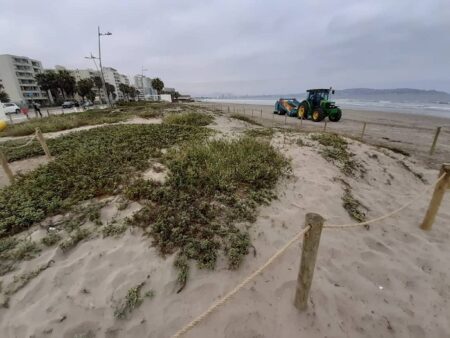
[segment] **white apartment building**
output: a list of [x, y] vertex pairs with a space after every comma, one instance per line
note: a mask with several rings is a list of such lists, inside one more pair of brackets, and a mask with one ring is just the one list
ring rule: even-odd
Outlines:
[[127, 85], [130, 85], [130, 81], [128, 77], [128, 76], [121, 74], [119, 74], [120, 78], [120, 82]]
[[0, 81], [4, 87], [4, 91], [9, 95], [11, 101], [20, 104], [28, 104], [32, 101], [43, 103], [48, 100], [46, 92], [41, 90], [35, 79], [35, 75], [43, 71], [42, 63], [40, 61], [23, 56], [19, 56], [4, 54], [0, 56]]
[[157, 95], [157, 91], [153, 88], [151, 84], [152, 80], [151, 78], [141, 75], [135, 75], [134, 78], [134, 84], [136, 88], [140, 92], [138, 96], [139, 99], [152, 98], [156, 97]]
[[105, 82], [110, 84], [114, 86], [115, 88], [115, 92], [117, 96], [116, 99], [122, 99], [124, 98], [122, 92], [120, 92], [119, 87], [119, 86], [121, 82], [121, 76], [117, 71], [117, 70], [111, 67], [103, 67], [103, 73]]

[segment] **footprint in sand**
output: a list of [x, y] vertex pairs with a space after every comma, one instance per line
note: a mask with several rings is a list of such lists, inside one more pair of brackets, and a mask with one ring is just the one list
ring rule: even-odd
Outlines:
[[394, 252], [382, 243], [373, 239], [372, 237], [366, 236], [364, 239], [364, 241], [369, 248], [376, 251], [387, 254], [391, 254]]

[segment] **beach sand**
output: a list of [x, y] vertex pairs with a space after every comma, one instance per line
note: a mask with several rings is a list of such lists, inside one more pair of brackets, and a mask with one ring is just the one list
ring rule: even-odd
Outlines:
[[[422, 116], [415, 114], [382, 112], [361, 110], [343, 109], [343, 117], [339, 123], [327, 122], [327, 131], [333, 131], [354, 137], [360, 137], [364, 122], [367, 123], [363, 141], [376, 145], [384, 145], [405, 150], [421, 160], [428, 166], [436, 168], [445, 162], [450, 162], [450, 118], [445, 118], [430, 116]], [[265, 105], [210, 103], [201, 102], [201, 105], [217, 107], [227, 114], [229, 106], [231, 113], [238, 112], [254, 119], [266, 126], [283, 126], [300, 129], [304, 131], [318, 131], [323, 130], [324, 122], [316, 123], [308, 120], [301, 123], [299, 119], [277, 115], [273, 114], [273, 107]], [[437, 127], [442, 127], [434, 154], [430, 157], [429, 153]]]
[[[2, 277], [4, 289], [13, 280], [13, 276], [54, 260], [52, 265], [10, 298], [8, 309], [0, 308], [0, 337], [71, 337], [170, 337], [238, 284], [302, 229], [306, 212], [320, 213], [328, 224], [353, 223], [340, 201], [347, 181], [355, 196], [367, 209], [368, 218], [378, 217], [408, 202], [419, 193], [423, 196], [419, 201], [396, 216], [370, 226], [369, 230], [359, 227], [342, 230], [324, 228], [307, 312], [299, 313], [293, 305], [296, 281], [300, 260], [301, 242], [294, 245], [272, 265], [230, 300], [184, 336], [198, 338], [301, 337], [448, 337], [450, 329], [450, 193], [446, 196], [432, 230], [427, 232], [418, 228], [432, 194], [426, 191], [437, 178], [437, 170], [423, 164], [422, 160], [351, 140], [350, 149], [366, 170], [364, 175], [351, 178], [343, 175], [335, 165], [325, 160], [318, 152], [318, 145], [304, 133], [276, 133], [271, 143], [292, 160], [292, 175], [278, 184], [277, 191], [279, 198], [268, 205], [260, 207], [256, 223], [247, 224], [255, 250], [251, 250], [238, 270], [229, 271], [222, 256], [214, 271], [198, 270], [194, 265], [185, 289], [177, 295], [176, 272], [173, 266], [174, 256], [161, 257], [139, 229], [130, 228], [122, 238], [96, 238], [83, 242], [66, 254], [57, 248], [47, 249], [38, 257], [23, 264], [19, 270]], [[114, 309], [129, 289], [143, 282], [142, 294], [154, 290], [154, 298], [148, 298], [126, 319], [114, 319]], [[225, 131], [223, 137], [234, 137], [255, 126], [219, 115], [213, 129]], [[133, 202], [126, 210], [118, 210], [119, 200], [110, 197], [101, 212], [103, 222], [127, 217], [141, 207]], [[46, 231], [37, 226], [28, 231], [33, 240], [42, 237]], [[296, 141], [300, 138], [309, 146], [299, 146]]]

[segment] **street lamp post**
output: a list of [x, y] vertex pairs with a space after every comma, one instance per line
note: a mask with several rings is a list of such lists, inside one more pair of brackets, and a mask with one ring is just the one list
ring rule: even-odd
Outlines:
[[100, 26], [98, 26], [98, 43], [99, 55], [98, 60], [99, 58], [100, 72], [104, 90], [108, 100], [109, 106], [112, 107], [112, 104], [106, 88], [106, 83], [104, 77], [102, 65], [101, 52], [101, 36], [108, 36], [113, 34], [109, 32], [105, 33], [101, 33], [100, 30]]
[[[95, 60], [99, 60], [99, 58], [94, 56], [91, 52], [90, 56], [85, 57], [85, 59], [91, 59], [93, 62], [95, 66], [95, 68], [100, 75], [101, 80], [103, 88], [104, 92], [105, 90], [105, 95], [108, 96], [106, 90], [105, 82], [104, 82], [99, 69]], [[101, 102], [101, 93], [99, 89], [99, 99]]]

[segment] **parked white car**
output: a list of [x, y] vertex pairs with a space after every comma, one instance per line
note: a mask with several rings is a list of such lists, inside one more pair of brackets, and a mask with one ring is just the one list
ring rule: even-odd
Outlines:
[[15, 104], [16, 103], [0, 103], [1, 104], [2, 104], [4, 113], [7, 114], [19, 114], [21, 111], [20, 107]]

